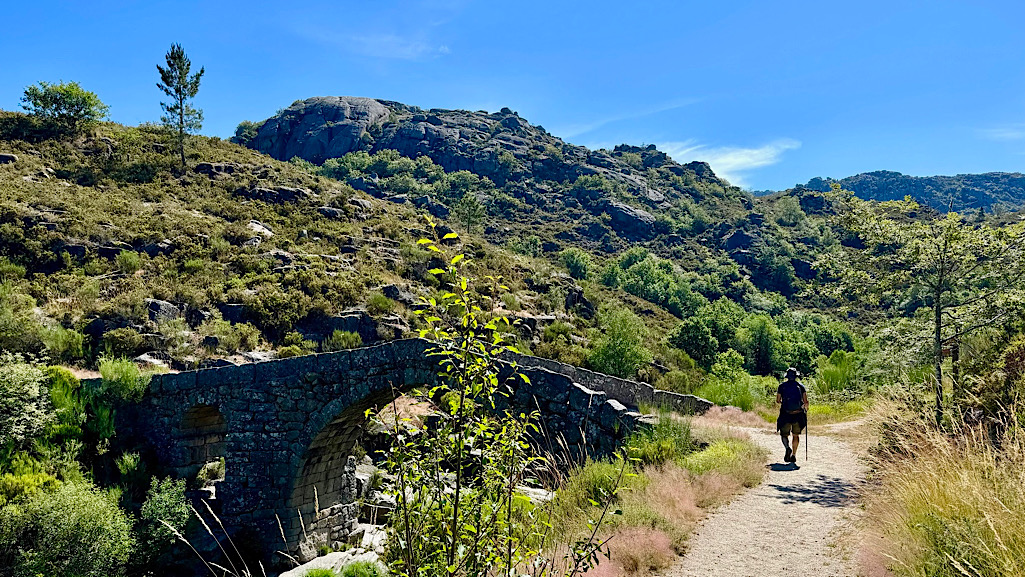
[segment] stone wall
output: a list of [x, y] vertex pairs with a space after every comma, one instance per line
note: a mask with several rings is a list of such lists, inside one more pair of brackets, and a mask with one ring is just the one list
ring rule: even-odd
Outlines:
[[515, 360], [521, 367], [536, 367], [564, 375], [581, 385], [605, 392], [609, 398], [634, 408], [644, 405], [666, 409], [684, 414], [702, 414], [712, 407], [713, 403], [700, 397], [655, 389], [651, 385], [600, 373], [547, 359], [525, 355], [509, 355], [508, 359]]
[[[138, 403], [119, 409], [118, 435], [144, 444], [162, 465], [178, 476], [192, 476], [205, 462], [222, 456], [226, 459], [225, 479], [216, 486], [216, 501], [223, 521], [230, 527], [254, 528], [269, 551], [287, 549], [307, 554], [320, 543], [339, 539], [356, 527], [356, 483], [349, 454], [358, 439], [365, 409], [386, 404], [399, 392], [436, 382], [438, 369], [435, 359], [425, 354], [431, 345], [423, 339], [405, 339], [363, 348], [250, 364], [154, 376], [146, 396]], [[510, 378], [510, 396], [501, 398], [500, 408], [539, 413], [548, 449], [567, 458], [612, 452], [630, 431], [646, 421], [635, 409], [638, 403], [658, 404], [659, 393], [644, 385], [530, 357], [516, 357], [520, 372], [529, 377], [529, 384]], [[670, 398], [681, 407], [695, 407], [695, 413], [707, 403], [677, 395]], [[284, 527], [286, 543], [282, 544], [277, 519]], [[501, 376], [510, 377], [513, 371], [507, 363]]]

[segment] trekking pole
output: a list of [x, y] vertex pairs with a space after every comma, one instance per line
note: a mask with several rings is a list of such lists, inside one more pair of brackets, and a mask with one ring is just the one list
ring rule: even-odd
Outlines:
[[808, 460], [808, 442], [809, 436], [808, 427], [806, 424], [805, 428], [806, 438], [805, 444], [806, 450], [806, 463]]

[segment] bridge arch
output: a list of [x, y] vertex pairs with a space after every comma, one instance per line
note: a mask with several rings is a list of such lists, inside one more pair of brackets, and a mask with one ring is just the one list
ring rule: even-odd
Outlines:
[[206, 464], [226, 457], [226, 437], [228, 426], [219, 406], [205, 403], [196, 403], [184, 412], [179, 425], [173, 435], [184, 451], [184, 459], [177, 465], [179, 476], [192, 479]]

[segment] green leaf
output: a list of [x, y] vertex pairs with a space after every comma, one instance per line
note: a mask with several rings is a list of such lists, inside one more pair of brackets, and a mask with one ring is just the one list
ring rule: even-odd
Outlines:
[[454, 232], [449, 232], [442, 238], [446, 240], [450, 239], [454, 239], [458, 238], [458, 234]]
[[417, 241], [417, 245], [432, 244], [435, 242], [433, 240], [425, 238], [422, 238]]
[[451, 259], [451, 264], [454, 265], [463, 260], [464, 256], [463, 254], [459, 254], [455, 256]]

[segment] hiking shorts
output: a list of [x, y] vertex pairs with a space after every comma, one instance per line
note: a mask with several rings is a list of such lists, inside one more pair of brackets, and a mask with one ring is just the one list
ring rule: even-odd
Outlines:
[[781, 413], [777, 420], [777, 429], [781, 436], [787, 436], [792, 434], [797, 435], [801, 434], [807, 425], [807, 414], [803, 411], [796, 413]]

